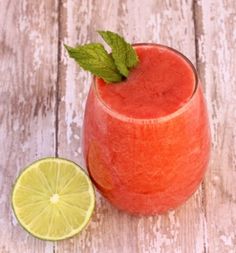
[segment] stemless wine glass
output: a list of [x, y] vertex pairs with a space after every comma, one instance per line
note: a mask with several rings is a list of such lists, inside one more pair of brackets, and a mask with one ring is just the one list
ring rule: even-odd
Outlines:
[[99, 94], [96, 84], [98, 79], [94, 78], [89, 93], [86, 106], [83, 130], [83, 154], [91, 178], [99, 191], [106, 198], [116, 207], [130, 213], [148, 215], [162, 213], [174, 208], [185, 202], [197, 189], [202, 180], [208, 164], [210, 151], [210, 131], [206, 106], [200, 81], [193, 65], [186, 57], [179, 52], [171, 48], [156, 44], [136, 44], [133, 46], [147, 46], [160, 47], [166, 50], [170, 50], [190, 66], [194, 80], [194, 91], [190, 99], [175, 111], [163, 117], [143, 119], [128, 117], [107, 106]]

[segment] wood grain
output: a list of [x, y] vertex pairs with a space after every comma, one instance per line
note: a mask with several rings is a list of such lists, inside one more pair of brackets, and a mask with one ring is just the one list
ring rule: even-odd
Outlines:
[[15, 253], [19, 252], [30, 253], [48, 253], [53, 252], [53, 244], [45, 242], [35, 239], [23, 230], [16, 221], [11, 210], [11, 194], [12, 186], [18, 174], [24, 167], [38, 158], [45, 156], [54, 156], [55, 152], [55, 92], [57, 73], [57, 49], [58, 39], [57, 8], [58, 8], [57, 1], [29, 1], [25, 0], [15, 1], [0, 1], [0, 106], [0, 141], [1, 145], [0, 156], [0, 244], [0, 253]]
[[210, 166], [205, 182], [205, 200], [207, 220], [206, 229], [207, 233], [206, 244], [207, 252], [211, 252], [222, 253], [220, 252], [232, 253], [236, 252], [236, 172], [236, 78], [235, 74], [236, 66], [236, 2], [229, 0], [223, 1], [219, 0], [215, 1], [211, 0], [206, 2], [198, 1], [195, 4], [197, 25], [198, 59], [197, 60], [201, 77], [205, 85], [205, 90], [211, 122], [212, 138], [212, 158]]
[[[165, 215], [154, 217], [133, 217], [118, 211], [107, 203], [102, 197], [97, 194], [97, 205], [95, 213], [89, 227], [79, 236], [63, 242], [57, 243], [55, 249], [56, 253], [69, 252], [76, 252], [95, 253], [110, 252], [114, 253], [123, 252], [127, 253], [131, 252], [170, 253], [199, 253], [204, 252], [204, 236], [205, 222], [204, 209], [202, 205], [202, 188], [182, 207]], [[195, 49], [194, 26], [191, 1], [133, 1], [129, 0], [123, 1], [98, 1], [87, 0], [75, 1], [69, 0], [63, 2], [61, 7], [60, 30], [61, 43], [67, 43], [71, 45], [86, 43], [90, 41], [99, 41], [95, 31], [101, 29], [117, 31], [122, 34], [131, 42], [154, 42], [166, 44], [180, 50], [195, 63]], [[61, 100], [59, 106], [59, 138], [58, 155], [62, 156], [83, 164], [81, 153], [80, 141], [84, 107], [87, 94], [91, 81], [90, 75], [79, 69], [73, 61], [69, 59], [64, 49], [61, 47], [61, 54], [59, 86], [60, 87], [59, 96]]]
[[[235, 0], [165, 0], [161, 1], [151, 0], [55, 0], [32, 1], [28, 0], [0, 0], [0, 142], [2, 146], [0, 152], [0, 253], [24, 252], [29, 253], [134, 253], [236, 253], [236, 235], [236, 129], [235, 125], [236, 117], [236, 4]], [[97, 193], [97, 206], [91, 222], [87, 229], [78, 236], [56, 244], [40, 241], [27, 234], [17, 223], [11, 210], [10, 203], [11, 190], [15, 179], [22, 169], [34, 160], [41, 157], [58, 155], [75, 161], [84, 166], [81, 151], [81, 131], [86, 97], [91, 81], [91, 76], [79, 68], [67, 55], [62, 45], [66, 43], [71, 45], [93, 41], [101, 41], [96, 33], [98, 29], [112, 30], [121, 33], [131, 42], [156, 42], [171, 46], [181, 51], [197, 65], [204, 86], [209, 112], [212, 134], [212, 158], [204, 183], [188, 202], [178, 209], [167, 214], [154, 217], [134, 217], [118, 211]]]

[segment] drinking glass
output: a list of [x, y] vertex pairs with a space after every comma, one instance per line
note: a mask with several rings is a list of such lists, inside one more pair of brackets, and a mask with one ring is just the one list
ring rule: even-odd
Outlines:
[[162, 117], [141, 119], [129, 117], [118, 112], [107, 106], [98, 93], [96, 83], [98, 79], [94, 76], [87, 100], [83, 129], [83, 151], [84, 157], [90, 177], [101, 194], [117, 208], [133, 214], [149, 215], [162, 213], [175, 208], [183, 203], [195, 192], [202, 180], [208, 164], [210, 152], [210, 132], [206, 105], [201, 84], [195, 68], [189, 60], [179, 52], [171, 48], [156, 44], [138, 44], [138, 46], [150, 45], [170, 50], [182, 58], [191, 68], [195, 87], [191, 98], [176, 111]]

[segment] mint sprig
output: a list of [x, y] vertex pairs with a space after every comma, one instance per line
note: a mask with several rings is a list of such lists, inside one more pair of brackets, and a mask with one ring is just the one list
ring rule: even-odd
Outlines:
[[106, 43], [110, 46], [112, 50], [111, 54], [108, 54], [103, 45], [99, 43], [92, 43], [76, 47], [72, 47], [65, 45], [70, 57], [75, 59], [76, 62], [85, 70], [89, 71], [96, 76], [101, 78], [107, 83], [113, 83], [121, 81], [128, 76], [130, 69], [136, 66], [138, 62], [138, 58], [136, 53], [132, 46], [124, 40], [124, 38], [117, 34], [109, 31], [99, 31], [98, 33], [100, 34]]

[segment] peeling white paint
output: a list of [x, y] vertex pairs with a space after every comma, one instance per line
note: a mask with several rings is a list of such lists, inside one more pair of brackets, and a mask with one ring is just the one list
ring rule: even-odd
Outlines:
[[31, 31], [29, 35], [29, 39], [32, 41], [33, 49], [33, 66], [35, 71], [38, 70], [42, 63], [41, 61], [43, 52], [44, 50], [44, 46], [43, 42], [42, 35], [40, 32], [35, 30], [36, 31]]
[[210, 118], [213, 148], [212, 155], [211, 170], [206, 181], [207, 185], [206, 191], [207, 211], [207, 224], [205, 225], [208, 229], [207, 233], [208, 237], [205, 241], [207, 242], [209, 251], [216, 252], [235, 252], [235, 238], [236, 240], [235, 225], [236, 215], [235, 194], [236, 190], [235, 185], [236, 174], [232, 167], [236, 151], [233, 145], [234, 127], [234, 115], [235, 107], [232, 109], [235, 103], [236, 90], [234, 89], [236, 80], [235, 75], [236, 57], [234, 32], [236, 27], [236, 23], [233, 24], [232, 16], [235, 16], [236, 5], [232, 2], [227, 4], [223, 1], [205, 1], [202, 3], [203, 23], [203, 33], [200, 39], [199, 50], [203, 65], [204, 69], [204, 80], [206, 87], [206, 96]]
[[[236, 237], [235, 230], [236, 211], [235, 200], [236, 136], [235, 124], [236, 114], [235, 105], [236, 101], [235, 52], [236, 30], [235, 3], [228, 1], [226, 6], [225, 1], [207, 1], [197, 0], [203, 15], [203, 32], [198, 38], [200, 66], [203, 71], [202, 77], [206, 87], [206, 97], [208, 105], [213, 139], [213, 159], [206, 183], [206, 203], [207, 221], [204, 216], [198, 195], [194, 195], [186, 205], [177, 210], [158, 217], [136, 218], [120, 213], [108, 205], [98, 193], [97, 196], [97, 209], [95, 216], [87, 230], [78, 237], [63, 242], [57, 248], [57, 252], [107, 252], [111, 250], [119, 252], [176, 253], [186, 252], [186, 246], [192, 249], [187, 253], [202, 253], [204, 242], [207, 252], [219, 253], [224, 252], [234, 253]], [[194, 61], [195, 56], [192, 15], [192, 1], [160, 1], [150, 0], [146, 1], [132, 0], [122, 1], [121, 6], [115, 1], [98, 1], [87, 0], [75, 1], [69, 0], [62, 3], [66, 13], [66, 32], [64, 41], [68, 44], [85, 43], [91, 40], [91, 35], [95, 29], [121, 30], [131, 42], [157, 42], [170, 45], [182, 51]], [[54, 154], [55, 147], [54, 118], [54, 108], [50, 109], [46, 116], [40, 113], [34, 118], [29, 117], [29, 122], [22, 123], [22, 115], [18, 113], [12, 124], [6, 109], [1, 127], [0, 140], [4, 145], [3, 156], [10, 157], [9, 161], [1, 160], [0, 165], [8, 174], [4, 178], [0, 176], [0, 184], [2, 192], [0, 196], [0, 204], [8, 203], [7, 195], [10, 185], [5, 183], [27, 163], [38, 157]], [[24, 66], [25, 71], [25, 79], [18, 77], [24, 72], [9, 68], [17, 75], [8, 74], [9, 65], [5, 65], [0, 68], [5, 73], [3, 82], [16, 79], [19, 84], [33, 79], [35, 75], [45, 63], [43, 59], [48, 59], [49, 54], [44, 40], [45, 14], [46, 2], [34, 5], [33, 1], [22, 0], [19, 11], [10, 3], [10, 10], [5, 17], [4, 7], [0, 19], [0, 23], [7, 26], [4, 42], [9, 46], [9, 56], [17, 51], [17, 46], [13, 48], [15, 38], [19, 39], [17, 32], [21, 33], [22, 42], [30, 40], [30, 49], [33, 66]], [[62, 137], [66, 134], [65, 142], [61, 141], [59, 152], [76, 160], [81, 159], [80, 134], [85, 104], [85, 99], [91, 80], [91, 76], [76, 66], [64, 50], [61, 56], [65, 69], [65, 81], [61, 87], [63, 91], [60, 115], [61, 126], [59, 130]], [[40, 242], [30, 237], [20, 229], [13, 217], [12, 226], [15, 234], [19, 234], [20, 244], [18, 252], [30, 252], [33, 246], [38, 248], [40, 252], [53, 252], [53, 244]], [[22, 92], [17, 92], [14, 87], [9, 98], [18, 95], [18, 102], [35, 104], [35, 97], [29, 102]], [[8, 231], [11, 221], [5, 221], [1, 212], [0, 221], [1, 226]], [[8, 241], [12, 233], [4, 233], [1, 237], [1, 241]], [[16, 168], [16, 172], [5, 170], [7, 165]], [[51, 18], [55, 18], [57, 14], [57, 8], [51, 11]], [[34, 84], [31, 80], [27, 87], [32, 91]], [[55, 82], [57, 76], [55, 71], [50, 77]], [[16, 22], [12, 20], [11, 13], [20, 14], [15, 16]], [[55, 64], [51, 57], [46, 64]], [[6, 93], [6, 86], [1, 84], [2, 91]], [[45, 67], [42, 75], [46, 75], [48, 81], [47, 71]], [[19, 31], [14, 31], [13, 22]], [[39, 16], [33, 16], [36, 9]], [[14, 244], [14, 239], [7, 247]], [[15, 248], [8, 248], [14, 253]], [[233, 27], [232, 31], [228, 31], [229, 27]], [[52, 84], [44, 83], [45, 87]], [[32, 92], [34, 97], [39, 95]], [[12, 29], [14, 33], [8, 32]], [[3, 1], [1, 5], [5, 6]]]
[[[62, 62], [67, 65], [66, 72], [66, 87], [65, 96], [62, 101], [66, 101], [65, 116], [65, 121], [67, 125], [66, 133], [67, 139], [67, 143], [70, 144], [73, 139], [79, 140], [78, 134], [77, 132], [73, 132], [72, 125], [76, 126], [79, 129], [81, 129], [83, 120], [83, 112], [85, 105], [84, 95], [78, 90], [82, 89], [78, 86], [83, 84], [83, 90], [87, 92], [90, 84], [87, 83], [88, 77], [88, 73], [87, 73], [76, 65], [74, 61], [71, 60], [66, 53], [62, 57]], [[91, 0], [88, 2], [83, 1], [80, 7], [80, 11], [88, 15], [86, 20], [83, 24], [83, 27], [79, 27], [82, 29], [81, 33], [81, 37], [77, 40], [77, 36], [74, 32], [74, 27], [71, 25], [74, 21], [74, 15], [75, 15], [73, 6], [74, 2], [69, 0], [65, 6], [67, 10], [67, 28], [68, 38], [65, 38], [65, 43], [70, 45], [83, 44], [89, 41], [84, 41], [84, 38], [87, 38], [87, 32], [88, 34], [86, 23], [89, 19], [91, 15], [91, 6], [89, 9], [87, 5], [92, 6], [92, 2]]]
[[230, 236], [221, 235], [220, 238], [223, 242], [225, 246], [234, 246], [233, 243], [232, 239], [233, 240], [234, 239]]

